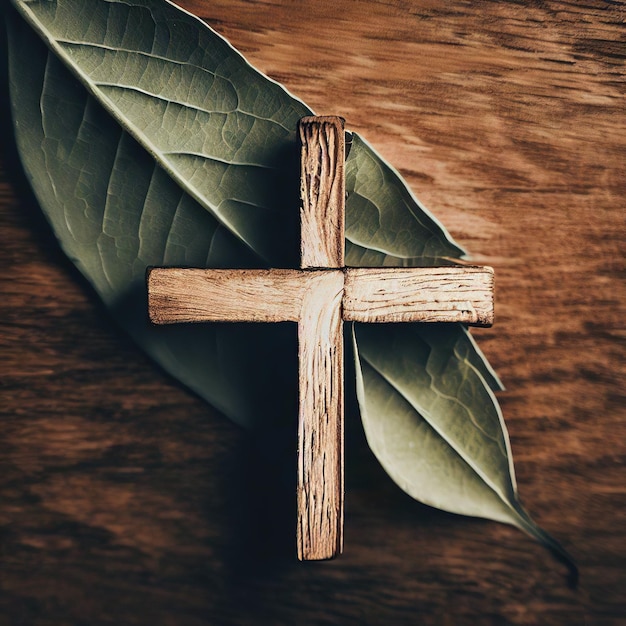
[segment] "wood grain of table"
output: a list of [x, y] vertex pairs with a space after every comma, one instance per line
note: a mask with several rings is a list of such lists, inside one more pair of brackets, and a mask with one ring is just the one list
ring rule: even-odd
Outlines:
[[302, 564], [295, 559], [293, 487], [260, 451], [266, 447], [165, 375], [117, 329], [70, 262], [64, 258], [29, 191], [12, 147], [5, 86], [2, 93], [0, 182], [0, 625], [126, 624], [170, 626], [273, 624], [609, 625], [626, 621], [624, 318], [624, 199], [626, 190], [625, 39], [623, 2], [467, 2], [395, 1], [185, 0], [182, 6], [206, 19], [253, 63], [322, 114], [340, 114], [407, 178], [414, 191], [479, 263], [494, 266], [496, 278], [496, 323], [473, 333], [508, 389], [498, 394], [510, 434], [522, 501], [540, 525], [560, 539], [580, 564], [580, 585], [569, 588], [564, 567], [520, 531], [500, 524], [442, 513], [414, 502], [391, 483], [367, 447], [357, 416], [348, 414], [346, 428], [346, 549], [340, 560]]

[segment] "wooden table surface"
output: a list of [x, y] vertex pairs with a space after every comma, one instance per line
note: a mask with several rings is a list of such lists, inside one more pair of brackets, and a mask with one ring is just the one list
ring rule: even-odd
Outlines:
[[347, 418], [346, 551], [336, 562], [299, 564], [294, 558], [294, 500], [250, 436], [163, 374], [115, 327], [70, 263], [62, 256], [25, 183], [12, 149], [3, 86], [0, 224], [0, 624], [70, 625], [421, 624], [502, 624], [573, 625], [620, 624], [626, 620], [625, 420], [624, 405], [624, 198], [626, 194], [625, 31], [626, 4], [619, 2], [473, 2], [395, 1], [185, 0], [184, 6], [207, 19], [256, 65], [322, 114], [341, 114], [405, 175], [418, 196], [479, 261], [495, 267], [497, 286], [496, 325], [474, 334], [508, 389], [499, 395], [511, 439], [522, 501], [542, 526], [559, 538], [580, 564], [579, 588], [568, 588], [565, 568], [520, 531], [500, 524], [446, 514], [411, 501], [387, 478], [367, 448], [357, 416]]

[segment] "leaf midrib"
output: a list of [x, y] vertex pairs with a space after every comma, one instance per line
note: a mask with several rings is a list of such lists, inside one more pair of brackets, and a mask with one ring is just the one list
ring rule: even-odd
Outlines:
[[48, 32], [32, 10], [24, 2], [13, 2], [17, 9], [31, 25], [51, 51], [55, 53], [65, 66], [87, 90], [94, 99], [101, 103], [118, 124], [142, 146], [179, 186], [207, 210], [223, 225], [266, 263], [271, 265], [271, 260], [253, 246], [238, 230], [230, 221], [216, 211], [214, 207], [180, 175], [176, 172], [167, 159], [163, 158], [163, 152], [129, 120], [123, 116], [115, 104], [98, 88], [98, 84], [82, 72], [72, 60], [61, 44]]
[[[519, 515], [506, 496], [493, 482], [472, 460], [468, 455], [463, 453], [438, 425], [431, 420], [426, 412], [418, 409], [407, 395], [399, 388], [394, 383], [386, 374], [361, 352], [359, 351], [358, 358], [368, 364], [368, 366], [402, 397], [429, 425], [450, 447], [454, 452], [498, 497], [507, 507]], [[518, 497], [514, 485], [511, 484], [513, 500]], [[482, 377], [478, 371], [477, 375]]]

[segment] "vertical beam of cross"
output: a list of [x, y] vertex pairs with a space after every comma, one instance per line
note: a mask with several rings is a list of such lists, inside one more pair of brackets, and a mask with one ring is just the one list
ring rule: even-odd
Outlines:
[[[343, 119], [336, 117], [300, 119], [299, 130], [301, 146], [301, 265], [303, 269], [324, 268], [324, 272], [315, 272], [319, 277], [314, 289], [309, 290], [298, 327], [299, 359], [299, 398], [297, 500], [297, 549], [300, 560], [331, 559], [343, 550], [343, 510], [344, 506], [343, 421], [344, 388], [343, 381], [343, 325], [342, 314], [345, 214], [345, 178], [344, 174], [345, 146]], [[333, 272], [325, 268], [338, 268]]]

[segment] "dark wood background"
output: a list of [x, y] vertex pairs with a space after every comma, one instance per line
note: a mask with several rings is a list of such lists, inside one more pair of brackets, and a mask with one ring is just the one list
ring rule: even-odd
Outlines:
[[348, 422], [346, 551], [338, 561], [306, 565], [295, 561], [292, 501], [247, 434], [164, 375], [120, 333], [60, 251], [27, 190], [11, 147], [4, 108], [0, 170], [0, 620], [1, 624], [75, 625], [404, 624], [617, 624], [626, 619], [625, 427], [623, 362], [626, 117], [624, 112], [626, 4], [619, 2], [479, 2], [395, 1], [185, 0], [184, 6], [207, 19], [256, 65], [323, 114], [341, 114], [405, 175], [419, 196], [479, 262], [494, 265], [497, 278], [497, 325], [475, 335], [508, 388], [499, 395], [510, 433], [522, 500], [538, 522], [562, 541], [580, 563], [580, 587], [568, 588], [565, 568], [523, 533], [503, 525], [446, 514], [415, 503], [391, 483], [368, 450], [357, 418]]

